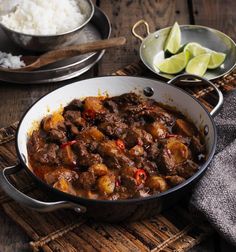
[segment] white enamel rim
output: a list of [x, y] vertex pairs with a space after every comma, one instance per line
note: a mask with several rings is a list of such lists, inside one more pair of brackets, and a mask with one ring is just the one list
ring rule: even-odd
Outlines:
[[[206, 169], [213, 157], [216, 147], [217, 134], [214, 122], [208, 111], [203, 106], [199, 101], [186, 92], [175, 86], [169, 85], [163, 82], [148, 78], [128, 76], [107, 76], [103, 77], [100, 77], [88, 79], [76, 82], [57, 89], [47, 94], [38, 100], [26, 111], [19, 124], [16, 137], [16, 148], [18, 156], [25, 169], [30, 172], [36, 180], [52, 191], [72, 201], [81, 202], [85, 201], [96, 202], [101, 202], [107, 204], [115, 203], [118, 204], [144, 201], [157, 199], [174, 192], [185, 187], [200, 176]], [[152, 195], [144, 198], [139, 198], [113, 201], [105, 200], [98, 200], [83, 198], [64, 193], [51, 187], [36, 176], [29, 168], [27, 164], [27, 152], [26, 145], [28, 137], [28, 132], [32, 127], [33, 122], [36, 120], [38, 121], [48, 114], [59, 109], [60, 105], [64, 106], [69, 103], [72, 99], [90, 96], [95, 96], [108, 93], [111, 96], [122, 94], [132, 91], [141, 94], [144, 87], [149, 87], [153, 88], [154, 92], [153, 98], [158, 101], [175, 107], [194, 122], [198, 128], [201, 124], [208, 125], [209, 129], [209, 133], [206, 139], [208, 156], [206, 161], [193, 176], [182, 183], [162, 193], [156, 195]], [[194, 111], [194, 117], [193, 117], [190, 110]]]

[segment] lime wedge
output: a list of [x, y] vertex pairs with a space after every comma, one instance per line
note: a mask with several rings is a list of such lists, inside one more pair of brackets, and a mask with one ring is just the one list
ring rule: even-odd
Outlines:
[[164, 51], [168, 51], [169, 53], [173, 54], [177, 53], [180, 47], [181, 39], [181, 33], [180, 28], [177, 22], [175, 22], [175, 23], [171, 29], [171, 30], [168, 36], [165, 44]]
[[187, 73], [202, 76], [204, 75], [207, 69], [211, 56], [211, 54], [209, 53], [205, 54], [201, 54], [191, 59], [187, 65], [186, 70]]
[[184, 50], [188, 50], [191, 54], [192, 57], [195, 57], [199, 55], [209, 53], [210, 51], [209, 49], [202, 46], [198, 43], [194, 42], [191, 42], [187, 44], [186, 45], [184, 48]]
[[210, 60], [208, 64], [208, 69], [214, 69], [220, 66], [224, 61], [226, 57], [226, 54], [218, 52], [212, 51], [211, 50], [211, 55]]
[[190, 57], [190, 53], [186, 50], [185, 52], [182, 52], [171, 57], [166, 59], [160, 63], [155, 66], [161, 71], [161, 72], [169, 74], [176, 74], [184, 70], [188, 62]]

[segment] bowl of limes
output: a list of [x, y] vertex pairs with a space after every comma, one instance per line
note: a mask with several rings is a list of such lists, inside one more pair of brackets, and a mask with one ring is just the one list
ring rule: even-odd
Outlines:
[[[149, 69], [158, 75], [166, 79], [171, 79], [180, 74], [185, 73], [201, 76], [209, 80], [212, 80], [224, 76], [233, 70], [236, 65], [236, 44], [229, 36], [217, 30], [208, 27], [196, 25], [179, 25], [176, 21], [173, 26], [162, 29], [152, 33], [150, 33], [148, 23], [144, 20], [140, 20], [132, 27], [132, 34], [142, 41], [139, 52], [142, 61]], [[147, 33], [145, 38], [138, 34], [136, 30], [141, 25], [145, 25]]]

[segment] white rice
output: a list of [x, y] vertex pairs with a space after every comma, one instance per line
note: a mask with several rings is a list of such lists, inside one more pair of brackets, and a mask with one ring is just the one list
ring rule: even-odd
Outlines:
[[25, 64], [22, 60], [21, 62], [21, 56], [13, 56], [10, 52], [9, 54], [4, 52], [1, 52], [0, 50], [0, 67], [5, 68], [20, 68], [25, 66]]
[[[89, 4], [84, 0], [0, 0], [0, 13], [2, 13], [1, 19], [1, 23], [7, 27], [15, 31], [27, 34], [34, 35], [55, 35], [67, 32], [72, 30], [78, 27], [84, 23], [87, 19], [90, 12], [91, 12]], [[11, 12], [6, 14], [5, 13], [11, 11]]]

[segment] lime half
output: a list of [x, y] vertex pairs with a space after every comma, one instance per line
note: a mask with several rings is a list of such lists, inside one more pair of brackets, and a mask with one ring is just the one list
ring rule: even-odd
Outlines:
[[204, 75], [207, 69], [211, 56], [211, 54], [209, 53], [205, 54], [201, 54], [191, 59], [187, 65], [186, 70], [187, 73], [202, 76]]
[[186, 45], [184, 48], [184, 50], [188, 50], [191, 54], [192, 57], [195, 57], [199, 55], [209, 53], [210, 51], [209, 49], [202, 46], [198, 43], [194, 42], [191, 42], [187, 44]]
[[176, 74], [184, 70], [189, 60], [190, 56], [190, 55], [189, 51], [185, 51], [166, 59], [160, 63], [155, 66], [161, 71], [161, 72], [169, 74]]
[[173, 54], [177, 53], [180, 48], [181, 38], [181, 33], [180, 28], [177, 22], [175, 22], [175, 23], [171, 29], [171, 30], [168, 36], [165, 44], [164, 51], [168, 52], [172, 54]]
[[226, 54], [218, 52], [212, 51], [211, 50], [211, 55], [210, 60], [208, 64], [208, 69], [214, 69], [220, 66], [224, 61], [226, 57]]

